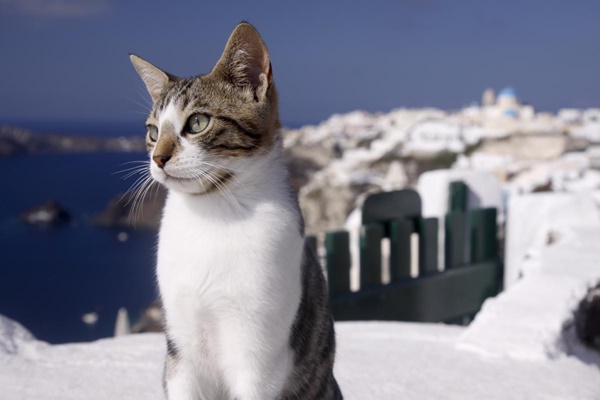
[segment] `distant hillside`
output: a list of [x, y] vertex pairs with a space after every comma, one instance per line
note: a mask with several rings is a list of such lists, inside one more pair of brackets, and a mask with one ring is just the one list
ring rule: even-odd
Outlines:
[[9, 126], [0, 126], [0, 157], [9, 156], [61, 153], [110, 152], [122, 152], [145, 151], [145, 143], [143, 138], [131, 137], [106, 138], [87, 136], [76, 136], [42, 133], [33, 132], [25, 129]]

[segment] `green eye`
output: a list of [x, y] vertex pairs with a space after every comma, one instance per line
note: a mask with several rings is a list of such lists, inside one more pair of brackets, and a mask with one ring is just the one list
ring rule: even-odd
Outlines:
[[199, 133], [206, 129], [209, 123], [209, 117], [203, 114], [198, 113], [193, 115], [187, 120], [186, 128], [189, 133]]
[[158, 128], [154, 125], [148, 125], [147, 128], [147, 134], [150, 139], [152, 142], [156, 142], [158, 138]]

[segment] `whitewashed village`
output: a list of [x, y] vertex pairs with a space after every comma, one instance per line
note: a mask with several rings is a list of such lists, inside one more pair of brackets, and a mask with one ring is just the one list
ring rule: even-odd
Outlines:
[[[498, 211], [504, 270], [503, 291], [485, 302], [473, 321], [464, 326], [433, 323], [358, 321], [338, 322], [336, 376], [347, 399], [600, 399], [600, 338], [584, 344], [578, 336], [576, 315], [583, 302], [599, 311], [600, 287], [600, 109], [562, 109], [555, 114], [539, 111], [519, 98], [515, 89], [507, 88], [497, 91], [486, 89], [480, 102], [452, 112], [435, 109], [397, 109], [388, 113], [374, 114], [359, 111], [333, 116], [319, 125], [284, 131], [284, 144], [306, 222], [307, 232], [321, 238], [324, 232], [345, 229], [357, 244], [360, 233], [362, 205], [368, 194], [413, 187], [423, 199], [423, 216], [441, 217], [448, 212], [450, 182], [463, 181], [469, 188], [468, 208], [495, 207]], [[160, 333], [129, 334], [131, 322], [123, 311], [115, 330], [117, 337], [90, 343], [53, 345], [38, 341], [20, 323], [0, 318], [0, 384], [3, 399], [163, 399], [160, 384], [164, 353], [164, 336]], [[352, 249], [352, 286], [357, 291], [358, 249]], [[445, 269], [441, 251], [439, 269]]]
[[[513, 89], [507, 88], [499, 91], [497, 96], [491, 88], [483, 93], [481, 105], [472, 105], [454, 112], [431, 109], [398, 109], [386, 114], [371, 114], [358, 111], [343, 115], [335, 115], [319, 125], [288, 132], [285, 138], [285, 145], [296, 157], [309, 159], [320, 167], [300, 193], [309, 227], [314, 227], [314, 232], [340, 227], [344, 212], [335, 217], [326, 215], [329, 208], [335, 213], [339, 199], [324, 203], [320, 215], [313, 220], [311, 199], [321, 197], [319, 190], [335, 192], [338, 197], [344, 197], [346, 188], [358, 187], [391, 190], [417, 184], [423, 168], [417, 164], [434, 164], [426, 169], [446, 166], [454, 177], [461, 171], [475, 171], [488, 173], [496, 177], [506, 200], [509, 194], [521, 194], [540, 191], [573, 192], [597, 189], [600, 184], [600, 175], [596, 168], [600, 151], [600, 109], [562, 109], [556, 114], [535, 111], [534, 106], [521, 103]], [[346, 195], [360, 203], [362, 195]]]

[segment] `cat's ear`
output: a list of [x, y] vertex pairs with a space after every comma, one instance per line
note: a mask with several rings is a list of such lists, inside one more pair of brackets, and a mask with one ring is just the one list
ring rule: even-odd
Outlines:
[[165, 92], [172, 83], [176, 82], [179, 78], [165, 72], [143, 59], [133, 54], [130, 54], [130, 59], [134, 67], [146, 85], [147, 89], [153, 100], [155, 102], [160, 98], [161, 94]]
[[223, 54], [211, 73], [217, 75], [222, 79], [226, 80], [238, 87], [249, 87], [254, 91], [256, 98], [263, 98], [267, 92], [268, 88], [272, 86], [272, 71], [267, 47], [257, 31], [253, 26], [245, 22], [241, 22], [232, 33], [228, 41]]

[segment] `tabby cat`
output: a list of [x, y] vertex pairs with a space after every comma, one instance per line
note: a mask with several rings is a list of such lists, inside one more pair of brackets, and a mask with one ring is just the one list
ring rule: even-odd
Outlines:
[[157, 278], [166, 317], [167, 354], [164, 376], [165, 391], [169, 400], [216, 399], [256, 400], [285, 399], [343, 399], [333, 373], [335, 346], [334, 326], [329, 309], [326, 283], [320, 266], [311, 249], [305, 245], [303, 220], [283, 162], [277, 96], [268, 52], [265, 44], [253, 26], [244, 22], [233, 31], [221, 58], [210, 73], [192, 78], [178, 78], [131, 54], [131, 61], [145, 83], [154, 103], [147, 120], [147, 144], [152, 178], [167, 187], [169, 192], [160, 228], [157, 263]]

